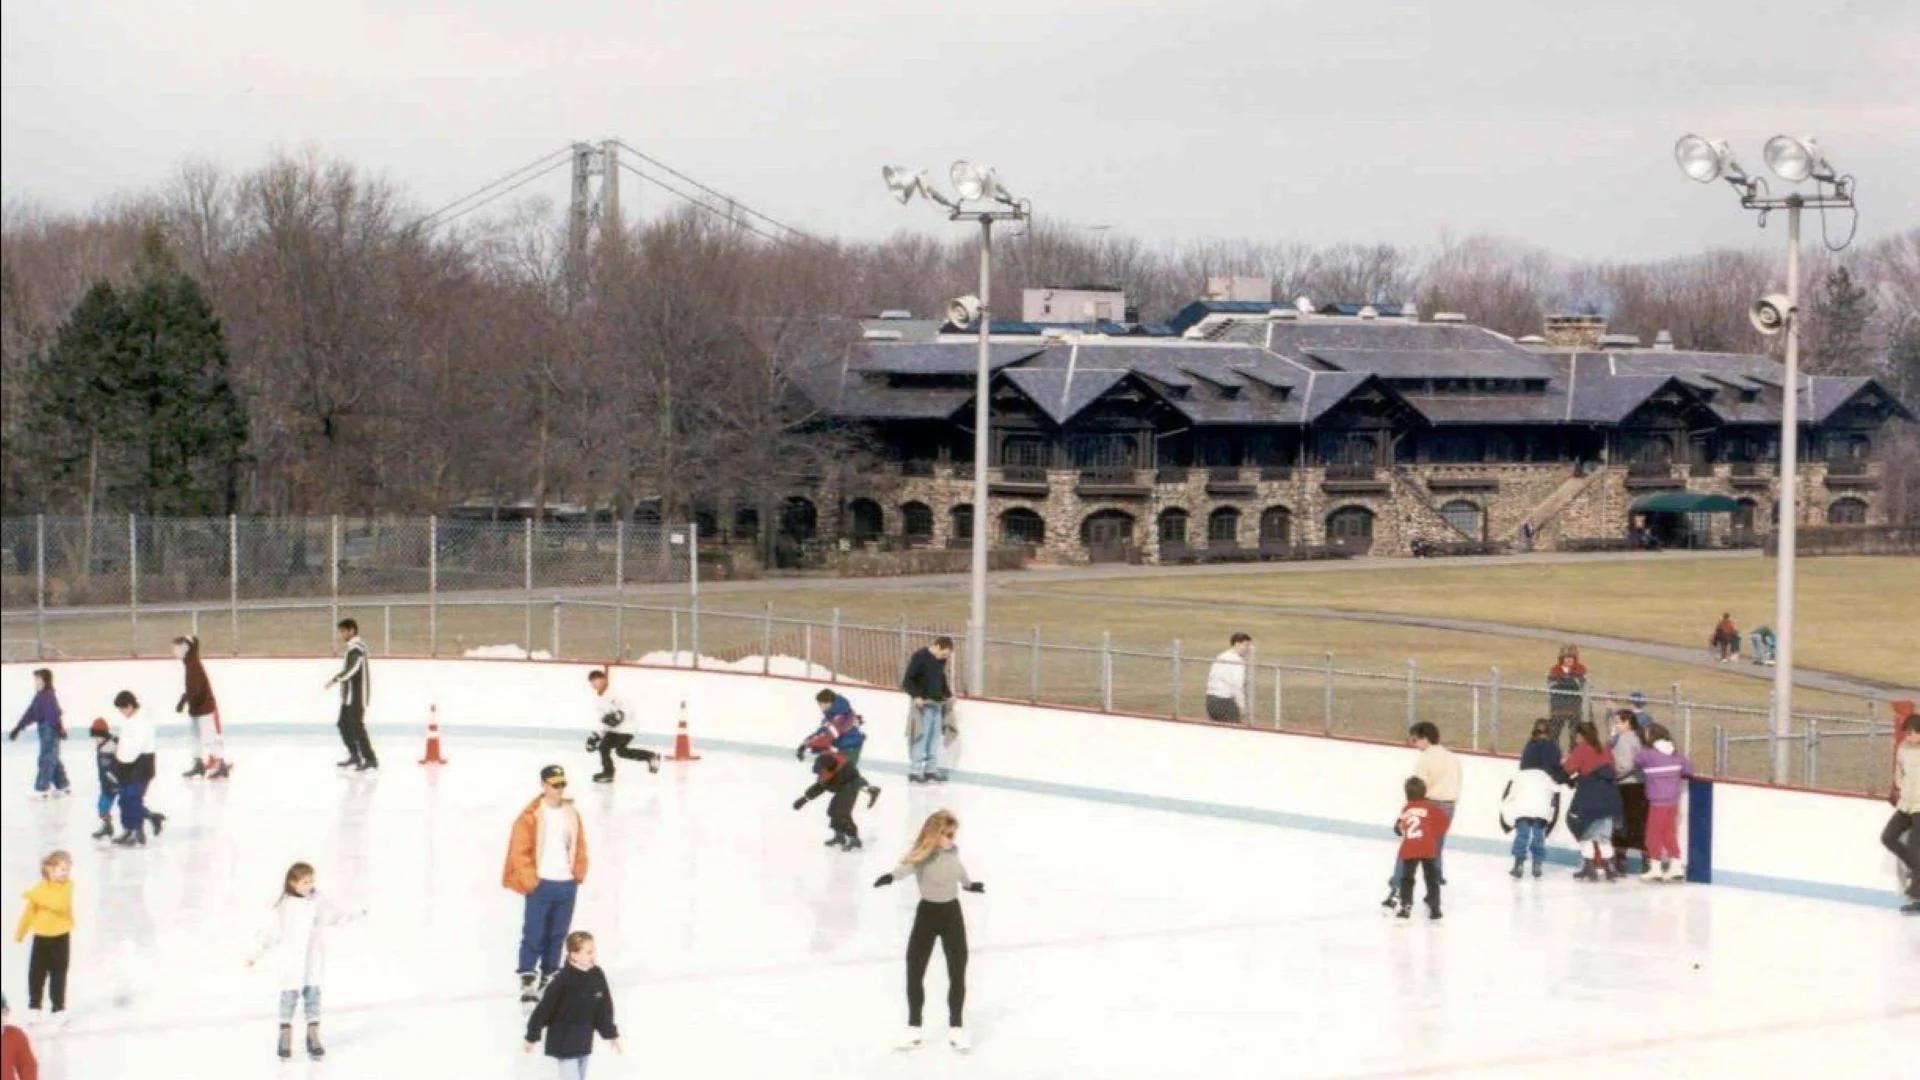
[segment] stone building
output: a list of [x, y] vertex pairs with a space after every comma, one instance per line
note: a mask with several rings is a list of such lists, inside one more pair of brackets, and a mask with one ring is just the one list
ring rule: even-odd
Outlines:
[[[1589, 316], [1554, 319], [1549, 337], [1514, 340], [1456, 317], [1348, 304], [1282, 307], [1259, 301], [1210, 300], [1193, 303], [1164, 327], [997, 325], [992, 345], [989, 532], [996, 544], [1029, 544], [1041, 561], [1186, 561], [1357, 553], [1404, 555], [1446, 544], [1457, 550], [1593, 548], [1641, 543], [1719, 545], [1755, 543], [1772, 526], [1782, 385], [1779, 365], [1766, 357], [1644, 348]], [[915, 330], [882, 329], [844, 355], [817, 358], [800, 373], [800, 386], [824, 414], [864, 427], [886, 461], [879, 471], [827, 479], [793, 492], [777, 526], [794, 539], [836, 535], [861, 544], [965, 546], [972, 523], [974, 337], [905, 322]], [[1808, 376], [1801, 387], [1801, 520], [1810, 523], [1883, 522], [1881, 446], [1890, 426], [1914, 417], [1872, 378]], [[1700, 495], [1728, 496], [1737, 510], [1693, 511]]]

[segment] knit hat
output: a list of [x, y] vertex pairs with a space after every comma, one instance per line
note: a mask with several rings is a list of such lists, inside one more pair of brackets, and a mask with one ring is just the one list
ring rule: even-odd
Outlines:
[[1643, 691], [1637, 690], [1630, 693], [1629, 699], [1635, 706], [1644, 707], [1647, 700]]
[[110, 728], [108, 722], [103, 718], [95, 718], [92, 722], [89, 729], [90, 737], [107, 737], [110, 733]]

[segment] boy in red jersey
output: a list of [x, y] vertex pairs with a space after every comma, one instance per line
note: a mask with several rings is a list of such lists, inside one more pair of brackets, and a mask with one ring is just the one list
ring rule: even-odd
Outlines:
[[1398, 856], [1404, 869], [1399, 882], [1399, 902], [1396, 918], [1410, 919], [1416, 866], [1425, 877], [1425, 897], [1431, 921], [1441, 919], [1440, 886], [1436, 863], [1441, 843], [1450, 824], [1450, 817], [1444, 808], [1426, 798], [1427, 786], [1423, 780], [1416, 777], [1406, 780], [1404, 790], [1407, 801], [1396, 822], [1394, 832], [1402, 838]]

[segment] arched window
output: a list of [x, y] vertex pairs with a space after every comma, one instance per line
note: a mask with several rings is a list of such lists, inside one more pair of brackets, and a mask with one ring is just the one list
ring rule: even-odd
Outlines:
[[1084, 519], [1080, 528], [1081, 540], [1093, 561], [1125, 561], [1128, 557], [1134, 541], [1135, 519], [1123, 511], [1110, 509], [1096, 512]]
[[716, 539], [720, 537], [718, 521], [718, 515], [711, 509], [695, 510], [694, 520], [699, 536], [704, 539]]
[[1264, 510], [1260, 518], [1260, 544], [1269, 546], [1290, 544], [1292, 532], [1290, 508], [1275, 505]]
[[878, 503], [870, 499], [860, 498], [851, 501], [848, 505], [849, 529], [850, 536], [857, 541], [871, 541], [879, 538], [884, 532], [884, 514]]
[[1231, 545], [1237, 543], [1240, 520], [1240, 511], [1231, 507], [1220, 507], [1212, 511], [1208, 517], [1208, 541], [1210, 545]]
[[1014, 466], [1045, 467], [1051, 463], [1050, 444], [1044, 436], [1020, 434], [1006, 436], [1002, 444], [1002, 466]]
[[910, 540], [924, 541], [933, 535], [933, 511], [924, 503], [915, 501], [906, 503], [900, 508], [903, 535]]
[[1731, 516], [1731, 527], [1737, 531], [1751, 532], [1755, 527], [1757, 507], [1757, 502], [1749, 498], [1738, 499], [1738, 506]]
[[1373, 541], [1374, 512], [1362, 506], [1346, 506], [1332, 512], [1327, 519], [1327, 539], [1330, 544], [1359, 553], [1370, 551]]
[[1003, 543], [1012, 544], [1036, 545], [1043, 544], [1045, 537], [1045, 521], [1035, 510], [1023, 507], [1015, 507], [1003, 512], [1001, 520], [1001, 535]]
[[1161, 512], [1158, 518], [1157, 536], [1161, 544], [1185, 544], [1188, 536], [1189, 518], [1187, 511], [1179, 508], [1170, 508]]
[[781, 509], [780, 530], [782, 534], [796, 540], [807, 540], [815, 536], [817, 528], [817, 512], [813, 502], [803, 497], [796, 496], [788, 498]]
[[959, 504], [950, 509], [951, 547], [966, 547], [971, 546], [973, 513], [971, 504]]
[[1451, 525], [1469, 539], [1476, 540], [1484, 539], [1484, 515], [1482, 509], [1473, 502], [1465, 500], [1455, 500], [1446, 503], [1440, 507], [1440, 514]]
[[735, 536], [742, 539], [750, 539], [759, 536], [759, 513], [757, 508], [751, 507], [743, 507], [736, 510], [734, 517], [733, 530]]
[[1866, 502], [1857, 498], [1848, 497], [1835, 500], [1828, 508], [1827, 519], [1829, 524], [1842, 525], [1865, 524], [1868, 508]]

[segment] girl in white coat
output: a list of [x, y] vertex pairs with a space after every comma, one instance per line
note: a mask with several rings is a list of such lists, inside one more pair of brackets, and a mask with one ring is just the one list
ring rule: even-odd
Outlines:
[[303, 1001], [307, 1020], [306, 1047], [309, 1057], [317, 1061], [325, 1056], [319, 1033], [321, 999], [320, 987], [325, 957], [324, 928], [365, 915], [365, 908], [345, 912], [317, 893], [313, 866], [298, 861], [288, 869], [269, 924], [247, 962], [250, 967], [271, 953], [269, 968], [280, 988], [278, 1055], [284, 1061], [292, 1056], [291, 1030], [296, 1005]]

